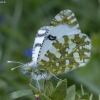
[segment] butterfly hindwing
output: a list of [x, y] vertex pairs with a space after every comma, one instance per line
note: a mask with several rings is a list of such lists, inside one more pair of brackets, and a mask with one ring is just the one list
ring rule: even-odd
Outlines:
[[41, 68], [45, 68], [51, 73], [57, 74], [60, 73], [65, 72], [69, 70], [73, 70], [72, 69], [80, 67], [85, 66], [85, 64], [89, 61], [90, 57], [90, 55], [91, 45], [90, 40], [87, 35], [83, 34], [74, 34], [70, 35], [66, 36], [68, 35], [66, 35], [56, 40], [52, 43], [52, 45], [41, 60], [39, 64]]

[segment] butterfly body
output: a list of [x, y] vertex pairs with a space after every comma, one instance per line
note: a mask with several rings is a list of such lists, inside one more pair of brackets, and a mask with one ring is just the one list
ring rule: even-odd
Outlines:
[[50, 75], [49, 74], [46, 70], [47, 69], [43, 69], [41, 68], [37, 65], [36, 64], [36, 63], [31, 62], [29, 63], [28, 63], [21, 65], [23, 73], [27, 75], [30, 75], [32, 79], [37, 80], [42, 80], [40, 79], [45, 80], [47, 80], [52, 76]]

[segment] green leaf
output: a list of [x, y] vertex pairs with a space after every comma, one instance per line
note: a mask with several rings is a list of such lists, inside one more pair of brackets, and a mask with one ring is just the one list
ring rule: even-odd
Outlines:
[[84, 94], [84, 90], [82, 84], [81, 85], [82, 97]]
[[52, 100], [50, 98], [45, 95], [40, 91], [35, 88], [35, 87], [30, 84], [29, 83], [30, 88], [31, 88], [34, 95], [39, 94], [40, 100]]
[[82, 99], [89, 100], [89, 96], [86, 92], [81, 98]]
[[77, 92], [75, 95], [75, 100], [77, 100], [81, 97], [80, 96]]
[[67, 82], [66, 79], [64, 80], [60, 80], [57, 85], [54, 91], [50, 97], [52, 100], [64, 100], [65, 96], [66, 98], [67, 92], [67, 88], [66, 90], [67, 86]]
[[31, 89], [27, 90], [22, 90], [10, 93], [8, 97], [9, 100], [18, 99], [16, 98], [22, 97], [28, 95], [33, 94]]
[[99, 100], [100, 100], [100, 93], [99, 95]]
[[54, 88], [51, 82], [46, 80], [45, 82], [44, 80], [44, 93], [46, 96], [50, 96], [54, 90]]
[[70, 86], [67, 90], [67, 95], [65, 99], [63, 100], [75, 100], [75, 93], [76, 95], [75, 90], [75, 85]]
[[93, 100], [93, 94], [91, 94], [89, 98], [89, 100]]

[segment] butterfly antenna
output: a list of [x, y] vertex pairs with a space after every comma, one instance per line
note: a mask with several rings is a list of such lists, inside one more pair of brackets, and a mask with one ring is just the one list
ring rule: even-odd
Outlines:
[[13, 70], [14, 70], [19, 67], [22, 67], [23, 63], [14, 61], [7, 61], [7, 63], [17, 63], [22, 64], [19, 66], [12, 68], [10, 69]]
[[12, 71], [19, 67], [23, 67], [22, 66], [18, 66], [10, 69], [12, 70]]
[[17, 63], [22, 64], [24, 63], [13, 61], [7, 61], [7, 63]]

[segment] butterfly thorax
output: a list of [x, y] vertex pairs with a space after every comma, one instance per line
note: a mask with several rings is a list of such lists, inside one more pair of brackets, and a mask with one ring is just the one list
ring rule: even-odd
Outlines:
[[45, 69], [41, 69], [36, 63], [30, 62], [31, 63], [27, 63], [22, 66], [23, 73], [29, 75], [31, 75], [34, 80], [38, 80], [45, 79], [46, 80], [50, 78], [51, 77], [47, 70]]

